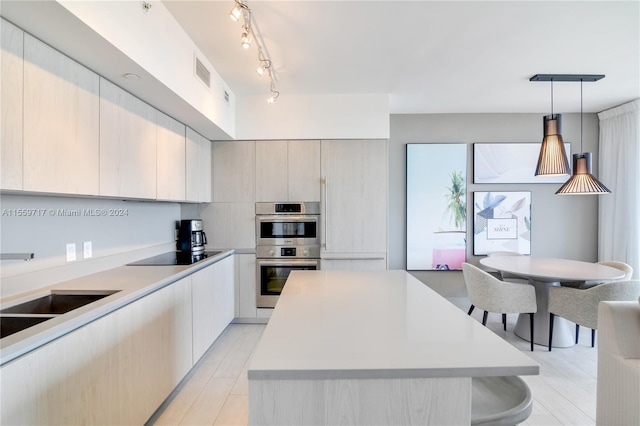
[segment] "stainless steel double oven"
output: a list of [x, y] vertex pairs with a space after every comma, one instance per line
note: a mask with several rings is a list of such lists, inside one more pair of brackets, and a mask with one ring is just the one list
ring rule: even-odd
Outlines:
[[258, 308], [274, 308], [290, 272], [296, 270], [320, 270], [320, 202], [258, 202], [256, 206], [256, 261], [257, 269], [256, 292]]

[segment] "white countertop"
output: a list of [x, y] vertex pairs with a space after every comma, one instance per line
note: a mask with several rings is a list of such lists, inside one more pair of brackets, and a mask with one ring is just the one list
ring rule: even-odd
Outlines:
[[618, 279], [624, 277], [624, 272], [618, 269], [608, 266], [595, 263], [564, 259], [550, 258], [542, 258], [526, 256], [494, 256], [481, 259], [480, 263], [485, 266], [501, 271], [507, 272], [543, 282], [572, 281], [609, 280]]
[[539, 365], [405, 271], [292, 271], [250, 363], [248, 375], [249, 379], [339, 379], [491, 376], [539, 374]]
[[52, 290], [113, 291], [118, 291], [109, 296], [16, 333], [0, 339], [0, 365], [12, 360], [51, 341], [140, 298], [233, 254], [234, 250], [227, 250], [195, 264], [184, 266], [173, 265], [151, 266], [123, 266], [60, 283], [34, 292], [30, 292], [24, 297], [12, 297], [10, 302], [2, 303], [1, 308], [3, 309], [34, 298], [50, 294]]

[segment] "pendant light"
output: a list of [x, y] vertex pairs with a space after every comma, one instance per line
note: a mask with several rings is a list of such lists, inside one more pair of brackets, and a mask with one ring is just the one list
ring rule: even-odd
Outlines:
[[543, 117], [543, 139], [538, 159], [535, 176], [555, 176], [568, 175], [570, 172], [569, 165], [564, 146], [564, 143], [561, 134], [561, 114], [553, 114], [553, 79], [551, 79], [551, 114]]
[[583, 79], [580, 80], [580, 154], [573, 154], [573, 174], [566, 183], [559, 188], [556, 194], [563, 195], [598, 194], [605, 194], [612, 192], [592, 175], [592, 153], [582, 151], [583, 143], [583, 100], [582, 87]]

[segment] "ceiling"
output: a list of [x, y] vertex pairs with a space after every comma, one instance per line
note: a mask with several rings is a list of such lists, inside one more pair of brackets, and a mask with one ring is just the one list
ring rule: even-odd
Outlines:
[[[335, 1], [327, 0], [305, 1], [246, 0], [253, 13], [253, 27], [272, 63], [280, 96], [308, 94], [389, 94], [390, 113], [490, 113], [549, 112], [551, 105], [551, 84], [547, 82], [530, 82], [529, 78], [535, 74], [606, 74], [605, 78], [597, 82], [584, 83], [584, 112], [598, 112], [640, 97], [640, 1]], [[234, 0], [163, 0], [164, 4], [191, 37], [236, 95], [270, 94], [268, 78], [257, 76], [258, 55], [255, 45], [246, 51], [240, 47], [241, 24], [228, 19]], [[558, 83], [554, 84], [554, 112], [580, 112], [580, 83]]]

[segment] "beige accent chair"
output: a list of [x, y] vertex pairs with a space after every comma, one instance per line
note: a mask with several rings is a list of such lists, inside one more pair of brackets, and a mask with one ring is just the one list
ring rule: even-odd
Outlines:
[[[471, 304], [468, 315], [472, 313], [476, 306], [484, 311], [482, 324], [486, 326], [488, 312], [501, 313], [504, 330], [506, 330], [506, 313], [526, 313], [530, 315], [530, 328], [531, 336], [534, 336], [534, 315], [537, 310], [535, 288], [529, 284], [521, 284], [502, 281], [473, 265], [465, 262], [462, 266], [463, 274]], [[531, 343], [531, 351], [535, 350], [532, 338]]]
[[576, 344], [578, 343], [579, 329], [581, 325], [592, 329], [591, 336], [591, 346], [594, 347], [595, 341], [595, 332], [598, 327], [598, 304], [603, 301], [636, 301], [640, 295], [640, 280], [630, 280], [628, 281], [617, 281], [601, 284], [585, 289], [579, 289], [561, 286], [549, 288], [548, 309], [550, 314], [549, 329], [549, 341], [548, 350], [551, 351], [551, 345], [554, 321], [555, 316], [560, 316], [576, 324]]
[[[517, 275], [505, 272], [496, 271], [497, 275], [489, 271], [490, 274], [495, 276], [505, 281], [521, 283], [528, 283], [528, 279]], [[524, 256], [518, 252], [506, 251], [494, 251], [496, 252], [491, 252], [487, 254], [488, 257], [509, 256]]]
[[597, 378], [596, 425], [640, 425], [640, 299], [635, 302], [601, 302], [598, 309], [599, 325]]
[[600, 261], [596, 263], [598, 264], [614, 268], [619, 269], [624, 272], [625, 276], [616, 280], [604, 281], [588, 281], [566, 282], [561, 283], [562, 286], [584, 289], [586, 289], [605, 282], [621, 281], [625, 281], [630, 280], [633, 274], [633, 268], [629, 265], [623, 262], [617, 261]]

